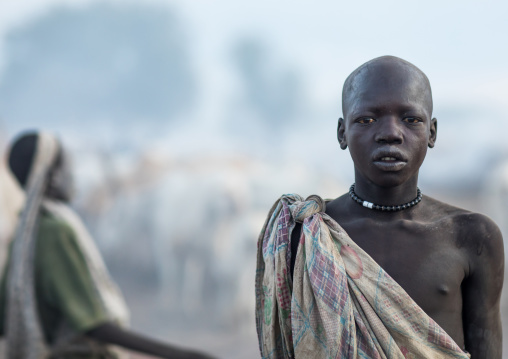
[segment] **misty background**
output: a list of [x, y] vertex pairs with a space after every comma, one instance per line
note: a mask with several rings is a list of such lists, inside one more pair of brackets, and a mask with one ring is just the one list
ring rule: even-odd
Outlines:
[[[284, 192], [335, 198], [345, 192], [353, 181], [353, 166], [347, 151], [341, 151], [336, 141], [336, 121], [341, 115], [340, 95], [343, 81], [356, 67], [377, 56], [396, 55], [413, 63], [427, 74], [433, 87], [434, 114], [439, 120], [438, 142], [430, 151], [419, 175], [422, 193], [492, 216], [508, 237], [508, 161], [508, 118], [504, 114], [508, 81], [508, 48], [503, 45], [508, 4], [499, 1], [351, 2], [315, 1], [131, 1], [81, 0], [68, 4], [60, 0], [0, 1], [0, 149], [4, 154], [7, 144], [23, 129], [42, 129], [58, 134], [72, 156], [77, 188], [74, 205], [93, 234], [111, 272], [122, 289], [131, 310], [132, 328], [173, 343], [201, 348], [225, 358], [259, 358], [254, 319], [254, 281], [257, 237], [270, 206]], [[0, 169], [0, 238], [5, 247], [23, 198], [2, 162]]]

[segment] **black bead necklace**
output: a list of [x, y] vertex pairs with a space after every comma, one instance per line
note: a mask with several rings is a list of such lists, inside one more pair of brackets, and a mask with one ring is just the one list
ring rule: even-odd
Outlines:
[[358, 197], [354, 190], [355, 184], [353, 183], [349, 189], [349, 193], [352, 199], [359, 204], [365, 207], [370, 209], [374, 209], [384, 211], [398, 211], [412, 207], [419, 203], [422, 199], [422, 194], [419, 188], [417, 186], [417, 197], [411, 201], [407, 203], [400, 205], [387, 206], [379, 205], [366, 201]]

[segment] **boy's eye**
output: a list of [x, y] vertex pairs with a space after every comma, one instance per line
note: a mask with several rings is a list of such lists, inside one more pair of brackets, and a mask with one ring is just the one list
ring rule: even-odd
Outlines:
[[423, 121], [419, 118], [415, 117], [407, 117], [402, 120], [405, 122], [409, 122], [407, 123], [415, 124]]
[[374, 118], [368, 117], [363, 117], [358, 119], [357, 118], [356, 122], [362, 124], [368, 124], [372, 123], [376, 121]]

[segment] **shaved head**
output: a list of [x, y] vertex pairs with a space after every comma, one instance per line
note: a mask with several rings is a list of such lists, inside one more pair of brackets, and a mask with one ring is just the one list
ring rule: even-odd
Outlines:
[[392, 56], [382, 56], [369, 61], [365, 63], [351, 73], [346, 80], [343, 87], [342, 98], [342, 106], [343, 114], [345, 118], [356, 98], [360, 97], [373, 86], [382, 86], [388, 91], [393, 88], [400, 87], [409, 82], [413, 82], [413, 88], [420, 93], [420, 97], [424, 103], [430, 114], [432, 114], [433, 106], [430, 83], [426, 75], [418, 68], [412, 64], [402, 59]]

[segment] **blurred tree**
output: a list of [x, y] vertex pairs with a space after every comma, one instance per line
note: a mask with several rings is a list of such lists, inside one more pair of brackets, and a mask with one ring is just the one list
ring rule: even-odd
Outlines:
[[[237, 43], [233, 50], [233, 61], [240, 76], [242, 91], [240, 107], [245, 111], [250, 112], [264, 125], [265, 129], [276, 129], [290, 124], [294, 124], [296, 120], [301, 119], [302, 110], [305, 106], [299, 74], [291, 68], [279, 68], [273, 65], [273, 60], [261, 41], [250, 38], [244, 38]], [[246, 116], [241, 119], [247, 121], [251, 120], [252, 116]]]
[[169, 9], [155, 6], [119, 5], [97, 3], [85, 8], [58, 8], [8, 35], [5, 46], [5, 66], [0, 81], [0, 114], [11, 123], [21, 126], [57, 126], [63, 124], [97, 124], [105, 120], [123, 126], [135, 120], [158, 122], [173, 119], [185, 110], [189, 109], [194, 97], [195, 88], [189, 61], [186, 41], [179, 22]]

